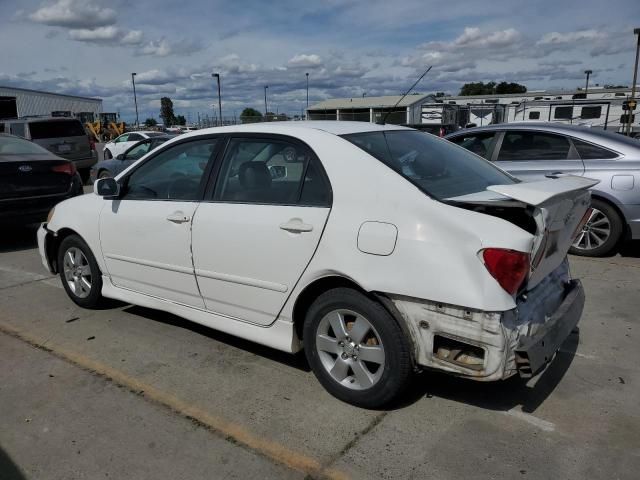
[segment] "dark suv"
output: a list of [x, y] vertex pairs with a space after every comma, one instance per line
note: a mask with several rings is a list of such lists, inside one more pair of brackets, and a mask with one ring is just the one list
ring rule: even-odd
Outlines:
[[0, 121], [0, 132], [8, 133], [28, 139], [38, 144], [58, 156], [73, 162], [76, 168], [86, 174], [97, 161], [97, 155], [81, 122], [73, 118], [49, 117], [26, 117], [14, 119], [7, 119]]

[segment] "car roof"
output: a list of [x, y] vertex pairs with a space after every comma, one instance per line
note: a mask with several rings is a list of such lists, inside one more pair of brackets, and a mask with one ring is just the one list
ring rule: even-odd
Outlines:
[[457, 131], [446, 136], [445, 138], [451, 138], [474, 133], [511, 130], [521, 130], [542, 131], [566, 135], [614, 149], [626, 155], [633, 155], [637, 157], [640, 153], [640, 141], [625, 136], [612, 131], [580, 125], [570, 125], [561, 123], [547, 122], [511, 122], [470, 128]]
[[398, 130], [412, 130], [406, 127], [388, 124], [381, 125], [367, 122], [345, 121], [310, 120], [308, 121], [284, 121], [256, 123], [251, 123], [221, 127], [216, 127], [201, 129], [191, 132], [187, 135], [199, 135], [209, 133], [231, 133], [236, 132], [269, 133], [285, 133], [288, 131], [294, 131], [298, 129], [312, 129], [324, 131], [331, 134], [338, 135], [379, 131]]

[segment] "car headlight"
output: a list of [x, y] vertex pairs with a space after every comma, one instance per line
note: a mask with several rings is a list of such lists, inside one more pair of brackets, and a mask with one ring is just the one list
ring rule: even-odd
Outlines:
[[55, 211], [55, 207], [49, 211], [47, 218], [47, 223], [50, 223], [53, 217]]

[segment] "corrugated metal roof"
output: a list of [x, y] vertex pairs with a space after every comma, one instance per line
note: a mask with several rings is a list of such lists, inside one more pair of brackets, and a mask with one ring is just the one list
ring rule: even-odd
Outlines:
[[89, 97], [80, 96], [64, 94], [61, 94], [53, 92], [42, 91], [22, 88], [10, 86], [0, 86], [0, 90], [14, 90], [22, 92], [35, 94], [46, 95], [51, 95], [61, 97], [65, 97], [90, 101], [97, 102], [102, 102], [102, 99]]
[[[330, 99], [320, 102], [309, 107], [308, 111], [325, 110], [345, 109], [384, 108], [392, 107], [401, 99], [401, 95], [393, 96], [367, 97], [342, 98]], [[409, 94], [398, 105], [398, 107], [406, 107], [422, 101], [431, 97], [435, 99], [433, 95], [429, 94], [419, 95], [413, 95]]]

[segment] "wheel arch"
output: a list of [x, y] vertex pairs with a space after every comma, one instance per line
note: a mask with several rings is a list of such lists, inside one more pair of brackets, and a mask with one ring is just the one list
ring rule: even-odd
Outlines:
[[53, 270], [53, 273], [59, 273], [59, 269], [57, 264], [58, 252], [60, 245], [64, 239], [72, 235], [76, 235], [81, 238], [86, 242], [78, 232], [65, 226], [50, 236], [50, 240], [46, 244], [46, 253], [49, 264]]
[[609, 195], [603, 194], [597, 191], [593, 191], [591, 196], [592, 200], [595, 199], [603, 202], [612, 207], [616, 212], [619, 216], [622, 221], [623, 225], [623, 234], [622, 238], [629, 235], [630, 231], [627, 219], [624, 213], [620, 207]]

